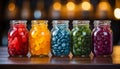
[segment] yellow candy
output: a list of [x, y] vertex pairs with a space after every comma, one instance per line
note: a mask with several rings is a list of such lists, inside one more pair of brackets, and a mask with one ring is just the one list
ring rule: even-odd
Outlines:
[[[51, 37], [50, 32], [47, 27], [47, 23], [44, 22], [46, 21], [39, 21], [39, 19], [37, 24], [37, 21], [34, 20], [32, 24], [32, 29], [30, 30], [29, 43], [30, 47], [29, 45], [30, 49], [29, 47], [30, 51], [30, 52], [32, 56], [37, 55], [37, 56], [42, 55], [48, 55], [50, 51], [50, 41]], [[38, 23], [41, 22], [43, 23]]]
[[35, 48], [36, 51], [40, 49], [39, 45], [38, 47], [37, 45]]

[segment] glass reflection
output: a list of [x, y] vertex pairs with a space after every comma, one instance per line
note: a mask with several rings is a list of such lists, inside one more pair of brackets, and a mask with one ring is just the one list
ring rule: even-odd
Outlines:
[[62, 64], [62, 63], [66, 64], [70, 63], [70, 58], [68, 57], [52, 57], [51, 62], [53, 64]]
[[30, 63], [38, 64], [39, 63], [45, 64], [50, 63], [51, 57], [46, 57], [42, 58], [36, 57], [30, 57]]
[[72, 64], [76, 64], [81, 63], [79, 64], [87, 63], [91, 63], [91, 58], [89, 57], [73, 57], [71, 62]]
[[93, 57], [92, 63], [95, 64], [112, 64], [112, 57], [111, 56], [109, 57]]

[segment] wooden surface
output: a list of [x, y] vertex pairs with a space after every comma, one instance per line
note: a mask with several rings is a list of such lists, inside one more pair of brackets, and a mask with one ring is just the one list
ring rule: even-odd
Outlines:
[[120, 46], [114, 46], [113, 51], [113, 53], [111, 57], [90, 57], [86, 58], [74, 57], [70, 58], [72, 57], [61, 58], [55, 57], [47, 57], [43, 58], [35, 57], [30, 57], [28, 53], [28, 57], [21, 57], [23, 58], [17, 57], [9, 57], [8, 53], [7, 52], [7, 47], [0, 47], [0, 69], [80, 69], [78, 68], [83, 69], [120, 69]]

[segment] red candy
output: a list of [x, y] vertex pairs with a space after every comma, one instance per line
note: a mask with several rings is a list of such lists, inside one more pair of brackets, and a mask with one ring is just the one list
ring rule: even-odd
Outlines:
[[11, 25], [11, 28], [8, 33], [8, 52], [10, 56], [26, 56], [28, 52], [28, 31], [26, 27], [26, 24], [24, 23], [15, 23]]

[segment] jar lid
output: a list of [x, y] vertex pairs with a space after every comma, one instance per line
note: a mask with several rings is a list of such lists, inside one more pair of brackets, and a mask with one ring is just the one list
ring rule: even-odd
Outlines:
[[55, 24], [68, 24], [69, 22], [69, 20], [53, 20], [52, 23]]
[[34, 24], [44, 23], [47, 24], [48, 22], [48, 20], [32, 20], [31, 23]]
[[94, 23], [94, 25], [110, 25], [111, 21], [112, 20], [95, 20]]
[[73, 22], [73, 26], [80, 25], [89, 25], [90, 21], [88, 20], [73, 20], [72, 24]]
[[13, 24], [21, 23], [26, 24], [27, 22], [27, 20], [12, 20], [11, 19], [10, 24], [12, 23]]

